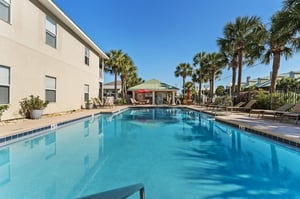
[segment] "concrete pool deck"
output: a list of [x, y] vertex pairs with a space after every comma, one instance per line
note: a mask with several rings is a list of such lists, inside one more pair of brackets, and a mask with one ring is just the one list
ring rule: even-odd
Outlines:
[[[294, 120], [292, 121], [285, 121], [281, 122], [278, 120], [273, 120], [267, 117], [263, 119], [259, 118], [255, 115], [249, 117], [248, 113], [236, 112], [230, 112], [222, 111], [212, 112], [212, 111], [200, 106], [191, 105], [189, 106], [174, 106], [177, 107], [185, 107], [203, 112], [214, 115], [216, 120], [229, 124], [256, 134], [258, 134], [293, 146], [300, 147], [300, 124], [296, 125]], [[25, 119], [21, 119], [9, 121], [4, 121], [0, 122], [0, 139], [8, 136], [12, 136], [23, 132], [32, 130], [44, 127], [48, 125], [55, 124], [72, 120], [79, 118], [90, 116], [99, 113], [111, 113], [118, 112], [132, 106], [116, 106], [108, 108], [109, 107], [104, 108], [87, 110], [79, 110], [71, 112], [58, 114], [44, 115], [41, 119], [35, 120]], [[133, 106], [136, 107], [145, 107], [145, 106]], [[145, 105], [148, 107], [154, 107], [149, 105]], [[153, 106], [158, 107], [160, 106]]]

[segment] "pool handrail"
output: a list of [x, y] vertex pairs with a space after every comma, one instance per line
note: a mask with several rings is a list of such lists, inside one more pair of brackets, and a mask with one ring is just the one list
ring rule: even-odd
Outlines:
[[86, 196], [77, 199], [125, 199], [130, 196], [139, 191], [140, 195], [140, 199], [145, 199], [144, 187], [145, 186], [142, 183], [131, 185], [124, 187], [118, 188], [111, 190]]

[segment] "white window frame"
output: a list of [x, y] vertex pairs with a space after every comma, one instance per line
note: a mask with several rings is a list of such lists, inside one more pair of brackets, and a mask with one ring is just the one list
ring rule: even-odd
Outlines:
[[4, 6], [4, 7], [8, 8], [8, 13], [7, 20], [3, 19], [5, 18], [0, 18], [1, 20], [10, 24], [11, 22], [11, 0], [0, 0], [0, 6]]
[[85, 52], [84, 61], [86, 65], [89, 65], [90, 59], [90, 49], [86, 47], [85, 48]]
[[[0, 104], [9, 104], [10, 102], [10, 92], [11, 84], [10, 86], [11, 78], [11, 71], [10, 67], [5, 66], [1, 65], [0, 66], [0, 87], [6, 87], [8, 88], [7, 101], [5, 102], [1, 102], [0, 100]], [[7, 70], [7, 76], [3, 74], [6, 74], [1, 70]]]
[[84, 84], [84, 100], [85, 102], [89, 100], [89, 84]]
[[[46, 34], [45, 43], [50, 46], [54, 48], [58, 47], [57, 46], [57, 25], [56, 21], [51, 18], [52, 17], [46, 16]], [[48, 35], [52, 38], [54, 39], [54, 45], [51, 45], [53, 44], [47, 42], [47, 39]]]
[[[45, 76], [45, 100], [51, 103], [55, 103], [57, 98], [57, 81], [56, 77], [49, 76]], [[52, 93], [54, 90], [55, 95], [55, 99], [53, 100], [51, 100], [47, 99], [47, 91], [51, 91]], [[49, 81], [47, 80], [54, 81], [54, 84], [52, 83], [49, 84]]]

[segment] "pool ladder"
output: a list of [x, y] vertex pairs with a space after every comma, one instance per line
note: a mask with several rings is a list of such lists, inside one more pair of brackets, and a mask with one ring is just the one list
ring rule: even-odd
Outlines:
[[125, 199], [130, 196], [139, 191], [140, 195], [140, 199], [145, 199], [144, 186], [144, 185], [140, 183], [141, 184], [136, 184], [128, 186], [115, 189], [99, 193], [93, 194], [94, 195], [85, 196], [78, 199]]

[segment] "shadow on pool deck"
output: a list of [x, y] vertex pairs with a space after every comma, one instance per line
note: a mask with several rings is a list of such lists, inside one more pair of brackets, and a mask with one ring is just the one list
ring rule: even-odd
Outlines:
[[[204, 107], [196, 106], [170, 106], [173, 107], [185, 107], [203, 112], [214, 115], [216, 120], [227, 123], [246, 130], [250, 132], [261, 135], [295, 146], [300, 147], [300, 124], [296, 125], [289, 121], [279, 122], [279, 120], [274, 120], [266, 118], [263, 119], [255, 117], [249, 117], [248, 113], [219, 111], [216, 112], [208, 111]], [[99, 113], [111, 113], [118, 112], [132, 106], [115, 106], [111, 108], [105, 108], [86, 110], [79, 110], [62, 114], [45, 115], [40, 119], [36, 120], [22, 119], [17, 120], [7, 121], [0, 122], [0, 138], [6, 137], [30, 130], [40, 128], [49, 125], [72, 120], [83, 117], [88, 116]], [[154, 107], [150, 105], [146, 107]], [[133, 107], [139, 107], [138, 105]]]

